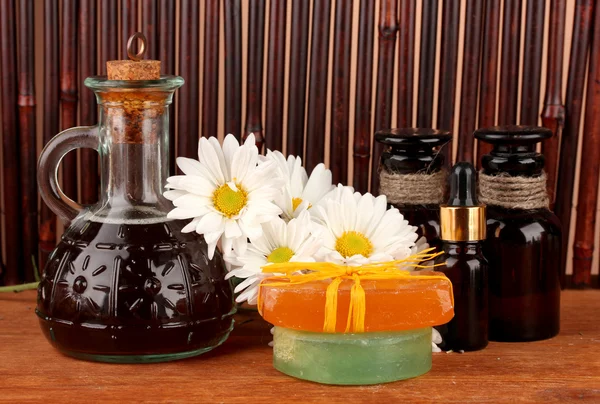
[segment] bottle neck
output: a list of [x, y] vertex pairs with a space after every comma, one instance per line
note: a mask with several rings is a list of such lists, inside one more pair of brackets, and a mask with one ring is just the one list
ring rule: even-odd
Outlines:
[[495, 175], [505, 173], [511, 176], [536, 177], [540, 175], [543, 171], [545, 160], [544, 156], [536, 152], [535, 144], [520, 145], [518, 144], [513, 145], [495, 144], [491, 153], [482, 157], [482, 166], [484, 174], [491, 175]]
[[453, 256], [464, 255], [473, 256], [482, 254], [482, 241], [457, 242], [449, 241], [443, 241], [443, 251], [448, 255], [455, 255]]
[[401, 146], [388, 147], [382, 152], [381, 162], [383, 168], [390, 172], [400, 174], [412, 174], [422, 172], [430, 174], [440, 170], [444, 163], [444, 157], [442, 154], [435, 152], [432, 148], [421, 145], [417, 147], [413, 145], [405, 145]]
[[169, 118], [167, 102], [151, 103], [140, 101], [138, 109], [126, 103], [105, 103], [100, 106], [100, 158], [102, 195], [100, 203], [114, 213], [143, 209], [166, 213], [171, 207], [169, 202], [162, 196], [168, 173], [169, 162], [168, 143]]

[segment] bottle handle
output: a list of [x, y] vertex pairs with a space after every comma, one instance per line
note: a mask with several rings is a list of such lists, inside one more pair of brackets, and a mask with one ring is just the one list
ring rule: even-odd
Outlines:
[[80, 148], [90, 148], [98, 151], [99, 147], [99, 130], [98, 126], [92, 126], [88, 127], [77, 127], [68, 129], [59, 133], [46, 144], [39, 157], [37, 177], [39, 190], [42, 198], [48, 206], [57, 216], [66, 221], [71, 221], [85, 208], [71, 199], [63, 193], [58, 183], [58, 170], [61, 161], [66, 154], [71, 151]]

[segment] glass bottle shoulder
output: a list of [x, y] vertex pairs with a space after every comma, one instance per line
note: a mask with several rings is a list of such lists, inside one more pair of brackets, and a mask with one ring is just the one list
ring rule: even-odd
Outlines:
[[526, 210], [514, 210], [491, 206], [487, 207], [487, 215], [488, 239], [497, 239], [510, 240], [522, 243], [526, 243], [538, 241], [545, 237], [553, 236], [560, 237], [561, 233], [561, 228], [560, 221], [554, 213], [546, 209]]

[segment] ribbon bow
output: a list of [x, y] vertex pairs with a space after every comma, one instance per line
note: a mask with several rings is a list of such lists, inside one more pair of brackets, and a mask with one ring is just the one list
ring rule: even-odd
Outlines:
[[[291, 262], [271, 264], [263, 267], [263, 273], [280, 272], [285, 274], [286, 282], [278, 282], [282, 277], [272, 277], [264, 279], [260, 286], [278, 286], [303, 284], [316, 281], [333, 279], [326, 290], [325, 317], [323, 331], [329, 333], [334, 333], [336, 328], [338, 293], [339, 286], [343, 280], [349, 279], [355, 281], [350, 291], [350, 304], [345, 332], [364, 332], [364, 327], [366, 307], [366, 294], [361, 284], [361, 280], [399, 279], [410, 277], [414, 279], [440, 279], [448, 281], [452, 290], [451, 284], [447, 277], [439, 275], [414, 275], [401, 267], [424, 268], [431, 267], [420, 265], [424, 261], [430, 260], [443, 253], [431, 253], [435, 248], [430, 248], [401, 260], [353, 266], [341, 265], [329, 262]], [[298, 273], [302, 270], [308, 270], [308, 273]]]

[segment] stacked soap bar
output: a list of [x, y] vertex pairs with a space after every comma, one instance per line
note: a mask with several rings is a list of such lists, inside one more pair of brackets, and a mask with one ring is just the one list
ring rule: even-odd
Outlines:
[[431, 326], [414, 330], [387, 332], [369, 332], [357, 334], [335, 334], [298, 331], [275, 326], [273, 358], [274, 367], [284, 373], [298, 378], [327, 384], [348, 385], [361, 385], [385, 383], [419, 376], [429, 371], [431, 367]]
[[266, 280], [260, 290], [259, 311], [264, 318], [275, 326], [274, 339], [274, 367], [284, 373], [299, 378], [327, 384], [357, 385], [374, 384], [406, 379], [426, 373], [431, 368], [431, 327], [447, 323], [453, 316], [452, 292], [450, 282], [435, 272], [418, 272], [419, 275], [437, 275], [430, 279], [409, 277], [397, 279], [365, 280], [361, 282], [366, 298], [365, 333], [345, 333], [350, 299], [351, 280], [343, 280], [339, 287], [335, 333], [323, 333], [325, 310], [326, 290], [330, 281], [318, 281], [302, 284], [282, 284], [275, 279]]

